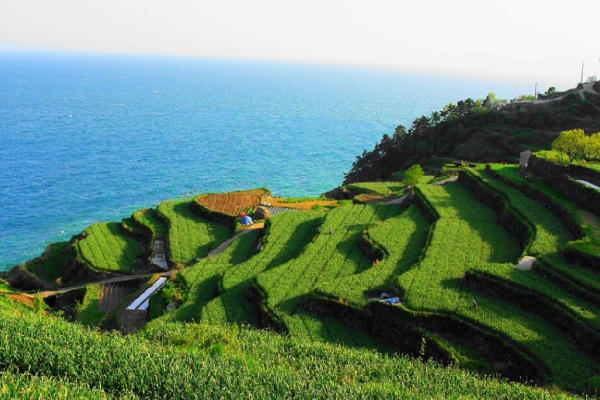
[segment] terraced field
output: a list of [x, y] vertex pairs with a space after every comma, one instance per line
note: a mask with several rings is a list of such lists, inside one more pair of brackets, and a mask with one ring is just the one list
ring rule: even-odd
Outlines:
[[347, 188], [357, 193], [364, 194], [372, 194], [383, 195], [383, 196], [396, 194], [401, 192], [404, 188], [405, 184], [398, 182], [361, 182], [348, 185]]
[[[481, 168], [463, 170], [458, 181], [437, 185], [422, 183], [415, 188], [416, 196], [406, 204], [353, 204], [349, 200], [330, 203], [325, 207], [299, 207], [297, 211], [276, 213], [266, 220], [265, 227], [240, 235], [220, 254], [207, 258], [209, 251], [233, 235], [232, 228], [196, 215], [191, 199], [162, 202], [155, 210], [134, 213], [133, 220], [156, 234], [166, 235], [171, 263], [182, 267], [174, 282], [183, 299], [177, 307], [157, 317], [152, 326], [182, 322], [227, 326], [231, 324], [272, 329], [308, 343], [322, 342], [389, 352], [405, 352], [519, 380], [519, 373], [540, 384], [555, 384], [558, 388], [579, 392], [595, 388], [600, 379], [600, 277], [596, 270], [570, 265], [560, 252], [582, 231], [566, 225], [573, 205], [557, 216], [560, 198], [551, 207], [511, 183], [531, 185], [512, 170], [494, 167], [508, 182]], [[94, 265], [111, 265], [122, 270], [142, 255], [138, 243], [110, 224], [97, 224], [87, 229], [87, 237], [79, 242], [81, 254]], [[361, 190], [387, 196], [402, 188], [395, 183], [364, 183]], [[223, 213], [233, 215], [246, 206], [236, 200], [242, 191], [203, 200], [228, 199]], [[515, 265], [524, 254], [539, 258], [532, 271], [518, 270]], [[96, 326], [103, 319], [90, 301], [84, 310]], [[397, 298], [400, 304], [386, 305], [378, 299], [383, 291]], [[115, 245], [100, 252], [97, 237]], [[214, 211], [216, 203], [207, 204]]]
[[[411, 268], [418, 260], [426, 241], [428, 230], [430, 225], [417, 207], [413, 205], [406, 212], [390, 217], [384, 221], [370, 228], [367, 232], [375, 244], [381, 246], [386, 254], [382, 260], [375, 261], [375, 265], [363, 272], [319, 284], [316, 290], [324, 296], [350, 303], [356, 306], [363, 306], [367, 304], [369, 291], [373, 297], [378, 297], [381, 292], [393, 293], [394, 282], [397, 277]], [[390, 209], [390, 216], [399, 211]], [[388, 206], [396, 208], [399, 206]]]
[[158, 206], [157, 211], [168, 223], [169, 255], [173, 264], [188, 264], [194, 262], [196, 259], [204, 257], [215, 247], [230, 237], [231, 229], [221, 224], [209, 221], [198, 216], [191, 211], [190, 207], [192, 199], [186, 199], [184, 200], [176, 200], [164, 202]]
[[[520, 307], [518, 300], [507, 302], [489, 295], [490, 291], [465, 286], [462, 280], [469, 270], [480, 270], [537, 293], [543, 293], [556, 299], [582, 318], [597, 319], [598, 313], [597, 308], [566, 293], [559, 287], [542, 279], [533, 272], [517, 270], [514, 265], [521, 251], [515, 239], [496, 223], [497, 217], [493, 211], [471, 198], [469, 193], [458, 183], [450, 183], [440, 187], [426, 185], [418, 187], [439, 216], [424, 260], [415, 268], [398, 278], [398, 283], [406, 292], [406, 301], [409, 308], [454, 314], [466, 320], [472, 320], [491, 330], [507, 336], [512, 341], [530, 350], [551, 372], [556, 381], [565, 385], [587, 375], [598, 367], [585, 354], [579, 346], [564, 336], [553, 321], [542, 317], [528, 307]], [[531, 248], [538, 252], [553, 244], [557, 245], [564, 236], [564, 227], [555, 234], [550, 230], [539, 229]], [[548, 215], [544, 215], [548, 224], [557, 222]], [[472, 307], [472, 299], [476, 299], [477, 309]], [[494, 187], [499, 187], [499, 182], [493, 182]]]
[[463, 309], [471, 309], [471, 299], [462, 295], [460, 280], [468, 270], [474, 267], [494, 263], [501, 264], [511, 270], [521, 252], [515, 239], [496, 223], [497, 217], [493, 211], [477, 201], [459, 183], [448, 183], [442, 186], [423, 185], [418, 188], [440, 217], [436, 222], [432, 237], [423, 261], [417, 266], [398, 278], [398, 284], [405, 290], [408, 307], [424, 310], [442, 310], [454, 312]]
[[269, 191], [265, 189], [255, 189], [253, 190], [241, 191], [218, 194], [209, 194], [201, 195], [196, 198], [196, 201], [207, 208], [231, 216], [236, 216], [241, 212], [254, 207], [258, 206], [262, 199], [269, 195]]
[[135, 267], [138, 257], [142, 257], [143, 253], [139, 243], [133, 238], [122, 233], [118, 223], [101, 223], [92, 225], [86, 229], [84, 233], [85, 237], [76, 244], [82, 257], [95, 269], [101, 271], [128, 273], [132, 272]]
[[[468, 169], [470, 175], [497, 196], [502, 196], [533, 232], [526, 243], [521, 243], [501, 226], [499, 214], [476, 199], [459, 181], [443, 185], [421, 184], [416, 188], [420, 206], [378, 205], [341, 203], [331, 209], [277, 214], [269, 219], [264, 232], [256, 231], [239, 237], [222, 254], [194, 261], [230, 233], [224, 227], [196, 216], [190, 211], [189, 200], [162, 203], [158, 208], [160, 215], [169, 222], [170, 250], [174, 261], [191, 264], [177, 276], [185, 297], [179, 308], [164, 315], [162, 319], [172, 321], [249, 324], [256, 327], [271, 326], [294, 337], [376, 349], [394, 348], [367, 328], [352, 326], [345, 318], [329, 313], [314, 312], [314, 307], [305, 307], [305, 302], [333, 302], [350, 309], [365, 310], [384, 292], [399, 296], [401, 303], [397, 313], [415, 312], [453, 318], [456, 324], [473, 324], [488, 335], [498, 335], [518, 352], [529, 355], [552, 381], [565, 388], [581, 388], [598, 373], [596, 353], [586, 354], [589, 348], [578, 343], [579, 336], [559, 322], [559, 318], [600, 344], [599, 302], [593, 296], [582, 300], [576, 292], [544, 277], [542, 266], [546, 266], [587, 287], [600, 289], [600, 280], [595, 272], [570, 266], [558, 252], [571, 240], [571, 234], [558, 217], [521, 191], [495, 179], [484, 170]], [[457, 333], [442, 332], [425, 324], [423, 335], [438, 342], [461, 361], [461, 354], [480, 353], [478, 346], [456, 340]], [[362, 193], [389, 194], [397, 183], [359, 183]], [[521, 271], [514, 267], [523, 254], [538, 256], [544, 263], [532, 271]], [[550, 311], [542, 312], [531, 305], [536, 301]], [[513, 172], [506, 170], [503, 175], [510, 176]]]

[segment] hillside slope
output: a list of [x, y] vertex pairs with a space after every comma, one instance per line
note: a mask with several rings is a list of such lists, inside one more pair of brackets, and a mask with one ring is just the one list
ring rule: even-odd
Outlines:
[[416, 119], [409, 128], [399, 125], [391, 135], [385, 134], [373, 150], [364, 152], [358, 156], [345, 178], [344, 184], [382, 179], [387, 180], [396, 172], [418, 163], [425, 168], [438, 168], [450, 160], [467, 160], [475, 162], [515, 162], [519, 152], [529, 149], [533, 151], [548, 147], [561, 131], [578, 128], [591, 132], [600, 132], [600, 93], [600, 83], [585, 86], [586, 92], [573, 90], [552, 101], [528, 101], [500, 104], [491, 93], [484, 101], [468, 99], [449, 104], [442, 110]]

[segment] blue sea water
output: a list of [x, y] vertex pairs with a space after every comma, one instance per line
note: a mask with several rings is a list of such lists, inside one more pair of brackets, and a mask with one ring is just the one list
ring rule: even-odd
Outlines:
[[316, 196], [339, 185], [357, 155], [372, 148], [385, 132], [391, 134], [399, 123], [409, 126], [415, 118], [467, 97], [482, 98], [492, 91], [500, 98], [512, 98], [529, 90], [523, 84], [491, 82], [404, 72], [279, 62], [123, 55], [0, 52], [0, 271], [39, 255], [49, 242], [65, 241], [96, 221], [118, 221], [140, 208], [155, 206], [162, 200], [201, 193], [264, 187], [281, 196]]

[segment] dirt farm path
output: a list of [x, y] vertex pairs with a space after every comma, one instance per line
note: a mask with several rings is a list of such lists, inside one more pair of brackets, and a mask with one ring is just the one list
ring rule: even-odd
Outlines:
[[[118, 276], [91, 282], [83, 283], [66, 287], [62, 287], [56, 290], [48, 290], [39, 292], [40, 297], [45, 298], [83, 288], [88, 285], [93, 284], [97, 284], [102, 285], [101, 305], [99, 304], [101, 311], [112, 311], [116, 308], [114, 302], [123, 298], [123, 289], [117, 284], [140, 279], [149, 278], [154, 276], [161, 277], [172, 277], [175, 272], [171, 270], [163, 272], [155, 272], [133, 275]], [[117, 310], [117, 319], [121, 325], [124, 333], [134, 332], [144, 326], [148, 319], [148, 315], [147, 311], [135, 310], [127, 310], [127, 307], [138, 297], [134, 297]], [[226, 249], [237, 237], [248, 233], [255, 230], [264, 228], [264, 223], [258, 223], [245, 227], [239, 232], [219, 245], [206, 256], [212, 257], [217, 255]], [[33, 294], [23, 292], [6, 294], [9, 297], [32, 306], [35, 298], [38, 294]], [[145, 285], [144, 290], [151, 285]], [[111, 300], [113, 296], [117, 298]]]
[[[84, 283], [67, 287], [64, 287], [56, 290], [48, 291], [41, 291], [40, 294], [42, 298], [64, 293], [74, 290], [83, 288], [90, 284], [105, 284], [122, 282], [139, 279], [145, 278], [149, 278], [155, 275], [166, 276], [172, 275], [172, 270], [167, 272], [159, 273], [155, 272], [136, 275], [132, 275], [113, 277], [98, 281]], [[36, 295], [28, 295], [33, 297]]]
[[217, 255], [226, 249], [237, 237], [248, 233], [254, 230], [264, 228], [264, 223], [257, 223], [252, 225], [247, 226], [246, 228], [229, 239], [228, 239], [215, 248], [215, 249], [208, 254], [208, 257], [213, 257]]

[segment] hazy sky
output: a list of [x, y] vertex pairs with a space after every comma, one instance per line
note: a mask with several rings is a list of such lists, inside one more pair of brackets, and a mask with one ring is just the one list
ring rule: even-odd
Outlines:
[[0, 50], [30, 49], [185, 55], [216, 57], [265, 59], [345, 64], [454, 73], [486, 79], [516, 80], [566, 88], [575, 86], [580, 79], [582, 61], [585, 60], [584, 79], [597, 73], [600, 79], [600, 31], [598, 24], [600, 0], [543, 1], [533, 0], [441, 0], [382, 0], [356, 1], [216, 0], [212, 1], [188, 0], [157, 1], [153, 0], [0, 0]]

